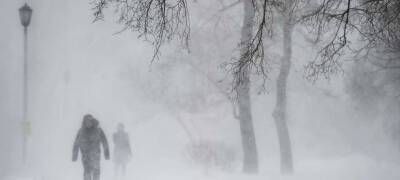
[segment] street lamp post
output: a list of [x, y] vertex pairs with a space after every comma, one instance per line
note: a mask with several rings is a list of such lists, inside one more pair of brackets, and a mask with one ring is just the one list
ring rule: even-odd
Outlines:
[[25, 3], [25, 5], [20, 8], [19, 13], [22, 26], [23, 24], [24, 30], [24, 53], [23, 72], [24, 70], [23, 79], [23, 114], [22, 118], [23, 142], [23, 149], [22, 156], [23, 162], [26, 162], [27, 150], [27, 143], [29, 130], [30, 126], [28, 118], [28, 67], [27, 46], [27, 40], [28, 26], [29, 26], [33, 10]]

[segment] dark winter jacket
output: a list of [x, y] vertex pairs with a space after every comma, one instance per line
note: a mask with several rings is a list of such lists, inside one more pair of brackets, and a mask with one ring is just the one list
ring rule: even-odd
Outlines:
[[108, 144], [107, 139], [103, 131], [99, 126], [98, 128], [98, 121], [93, 119], [92, 122], [93, 122], [93, 126], [92, 127], [88, 127], [82, 126], [78, 132], [78, 133], [75, 140], [73, 148], [73, 155], [72, 160], [75, 161], [77, 160], [79, 151], [80, 149], [82, 161], [95, 161], [100, 160], [100, 154], [101, 152], [100, 147], [100, 143], [103, 147], [103, 148], [105, 159], [109, 159], [110, 157], [109, 148]]

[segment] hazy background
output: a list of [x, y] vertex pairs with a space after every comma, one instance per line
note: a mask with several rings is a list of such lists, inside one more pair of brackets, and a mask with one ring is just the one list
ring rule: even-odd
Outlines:
[[[235, 50], [240, 35], [239, 28], [242, 7], [235, 8], [224, 14], [227, 18], [217, 26], [207, 21], [218, 8], [212, 5], [212, 1], [199, 2], [190, 6], [192, 28], [191, 53], [182, 50], [173, 43], [164, 48], [160, 59], [151, 64], [152, 48], [148, 43], [137, 39], [137, 34], [127, 31], [116, 35], [120, 28], [109, 15], [107, 21], [94, 23], [89, 1], [75, 0], [27, 0], [34, 11], [29, 29], [28, 53], [29, 61], [29, 118], [32, 122], [32, 133], [29, 140], [27, 165], [21, 163], [21, 139], [23, 31], [18, 14], [18, 9], [26, 1], [18, 0], [1, 0], [0, 8], [0, 179], [30, 178], [35, 179], [81, 179], [81, 162], [71, 163], [72, 144], [84, 114], [91, 113], [100, 120], [100, 124], [111, 142], [111, 135], [120, 121], [126, 124], [126, 129], [130, 134], [133, 151], [133, 159], [128, 169], [128, 177], [134, 179], [214, 179], [249, 178], [239, 173], [241, 153], [238, 121], [232, 117], [231, 105], [204, 75], [211, 77], [225, 87], [229, 75], [219, 65], [237, 54]], [[274, 71], [267, 82], [266, 91], [262, 92], [256, 76], [252, 91], [254, 125], [260, 159], [260, 174], [250, 177], [262, 179], [272, 178], [339, 179], [398, 179], [400, 175], [398, 139], [389, 138], [385, 132], [380, 114], [365, 116], [367, 110], [357, 109], [345, 87], [347, 72], [328, 81], [323, 80], [313, 84], [303, 78], [303, 66], [316, 51], [315, 47], [306, 44], [299, 34], [294, 33], [293, 68], [289, 78], [288, 103], [289, 123], [293, 147], [295, 173], [290, 176], [279, 176], [279, 150], [274, 123], [271, 114], [275, 100], [275, 88], [272, 81], [276, 75]], [[188, 162], [184, 154], [185, 147], [191, 139], [223, 142], [234, 150], [237, 158], [234, 170], [228, 173], [217, 170], [204, 174], [202, 168]], [[112, 161], [102, 161], [103, 179], [112, 179]], [[271, 43], [266, 46], [272, 52], [267, 55], [273, 62], [279, 55], [280, 43]], [[385, 109], [384, 103], [377, 102], [378, 106]], [[183, 122], [190, 135], [182, 126]], [[197, 69], [186, 62], [193, 63]]]

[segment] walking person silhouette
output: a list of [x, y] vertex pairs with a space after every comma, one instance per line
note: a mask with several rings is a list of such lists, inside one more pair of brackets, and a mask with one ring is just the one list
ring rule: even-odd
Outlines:
[[117, 179], [123, 179], [125, 175], [127, 162], [128, 163], [130, 161], [132, 154], [128, 133], [124, 131], [124, 125], [120, 123], [117, 127], [117, 131], [113, 134], [114, 150], [114, 155], [115, 171], [115, 175]]
[[104, 153], [105, 159], [107, 160], [110, 158], [108, 142], [106, 137], [103, 131], [99, 126], [99, 121], [89, 114], [84, 116], [82, 123], [82, 127], [79, 130], [76, 137], [73, 147], [73, 152], [72, 161], [77, 162], [79, 150], [81, 153], [81, 157], [83, 165], [84, 170], [83, 179], [86, 180], [99, 180], [100, 176], [100, 164], [101, 152], [100, 145], [102, 145]]

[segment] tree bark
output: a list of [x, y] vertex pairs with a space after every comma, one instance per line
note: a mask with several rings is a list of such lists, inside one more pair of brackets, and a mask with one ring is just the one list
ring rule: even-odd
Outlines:
[[[248, 67], [244, 67], [240, 78], [241, 80], [236, 89], [238, 104], [238, 117], [240, 124], [240, 128], [242, 141], [243, 153], [243, 172], [248, 173], [258, 173], [258, 155], [252, 117], [251, 112], [250, 84], [250, 83]], [[245, 53], [252, 38], [252, 32], [254, 24], [255, 10], [251, 0], [243, 0], [244, 6], [244, 16], [242, 28], [241, 33], [241, 57], [240, 61], [244, 61], [243, 57], [244, 58], [248, 58]]]
[[291, 23], [289, 14], [284, 14], [283, 37], [283, 55], [281, 61], [280, 72], [277, 81], [277, 88], [276, 105], [273, 113], [273, 117], [276, 125], [278, 138], [280, 147], [281, 173], [287, 174], [293, 172], [293, 164], [292, 155], [291, 142], [288, 128], [287, 123], [287, 79], [290, 71], [291, 63], [292, 49], [291, 45], [292, 41], [292, 36], [293, 26]]

